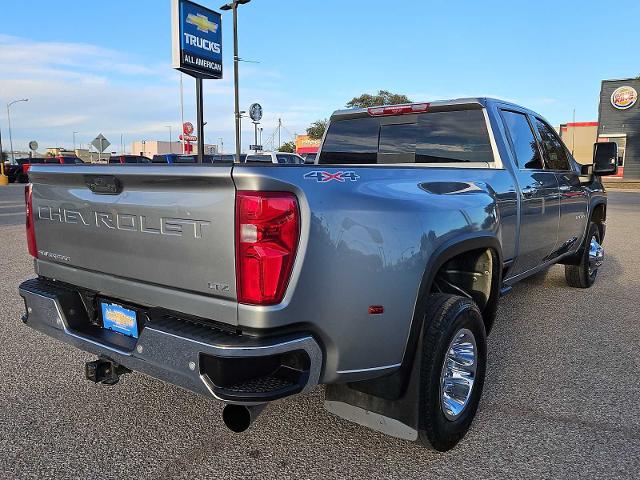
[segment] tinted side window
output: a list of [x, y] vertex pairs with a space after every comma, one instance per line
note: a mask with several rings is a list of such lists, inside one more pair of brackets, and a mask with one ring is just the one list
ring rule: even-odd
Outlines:
[[564, 171], [570, 170], [569, 162], [564, 145], [553, 129], [541, 120], [536, 118], [536, 126], [540, 135], [545, 154], [545, 162], [548, 169]]
[[338, 121], [331, 123], [323, 146], [321, 151], [319, 163], [371, 164], [376, 163], [377, 159], [379, 130], [379, 120], [375, 118], [360, 118]]
[[528, 120], [524, 114], [510, 111], [502, 111], [504, 121], [512, 142], [517, 162], [519, 167], [525, 169], [542, 169], [543, 167], [535, 137]]

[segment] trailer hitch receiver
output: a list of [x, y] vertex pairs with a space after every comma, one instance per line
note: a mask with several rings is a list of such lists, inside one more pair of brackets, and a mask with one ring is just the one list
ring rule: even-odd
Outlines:
[[101, 383], [105, 385], [114, 385], [118, 382], [121, 375], [132, 372], [129, 369], [108, 359], [100, 358], [94, 361], [85, 363], [85, 373], [86, 379], [95, 383]]

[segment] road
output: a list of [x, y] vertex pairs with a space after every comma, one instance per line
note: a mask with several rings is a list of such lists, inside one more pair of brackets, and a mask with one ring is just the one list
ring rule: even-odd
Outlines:
[[606, 261], [592, 290], [577, 290], [566, 287], [562, 266], [521, 283], [502, 302], [495, 330], [489, 340], [489, 369], [483, 400], [471, 431], [455, 450], [440, 455], [410, 443], [389, 438], [327, 414], [322, 407], [323, 390], [319, 388], [309, 395], [288, 399], [269, 407], [248, 432], [238, 435], [228, 432], [220, 421], [221, 405], [136, 373], [125, 377], [117, 387], [97, 386], [83, 380], [83, 363], [92, 357], [56, 342], [20, 324], [24, 306], [15, 289], [21, 280], [32, 276], [32, 264], [25, 251], [22, 226], [0, 226], [1, 295], [5, 302], [0, 315], [0, 478], [200, 479], [255, 478], [459, 478], [532, 479], [549, 478], [628, 479], [640, 477], [640, 361], [638, 311], [640, 300], [640, 193], [614, 193], [610, 194]]
[[24, 224], [25, 219], [24, 210], [24, 184], [11, 184], [7, 186], [0, 186], [0, 226], [11, 225]]

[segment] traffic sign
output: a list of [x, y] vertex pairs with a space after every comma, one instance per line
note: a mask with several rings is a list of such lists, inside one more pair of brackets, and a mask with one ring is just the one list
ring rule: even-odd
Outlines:
[[93, 145], [99, 153], [103, 153], [111, 144], [101, 133], [91, 142], [92, 147]]
[[29, 142], [29, 146], [30, 150], [35, 151], [38, 149], [38, 142], [34, 140]]
[[257, 151], [261, 151], [263, 150], [263, 146], [261, 145], [250, 145], [249, 149], [252, 150]]
[[254, 122], [259, 122], [262, 118], [263, 114], [263, 110], [261, 105], [257, 103], [253, 103], [250, 107], [249, 109], [250, 117]]

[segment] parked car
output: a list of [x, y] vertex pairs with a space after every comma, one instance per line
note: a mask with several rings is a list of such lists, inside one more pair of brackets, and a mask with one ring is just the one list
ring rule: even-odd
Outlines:
[[16, 167], [13, 174], [15, 176], [15, 180], [21, 183], [25, 183], [29, 182], [29, 172], [32, 165], [46, 164], [65, 165], [80, 165], [85, 163], [81, 159], [75, 156], [54, 156], [52, 157], [37, 157], [17, 159], [16, 162]]
[[[213, 155], [213, 161], [216, 162], [235, 162], [236, 155], [234, 154], [215, 154], [217, 155]], [[247, 154], [240, 154], [240, 160], [241, 162], [245, 162], [247, 157]]]
[[308, 154], [303, 154], [301, 155], [304, 160], [304, 163], [307, 164], [313, 164], [316, 162], [317, 154], [318, 153], [306, 153]]
[[297, 154], [280, 152], [263, 152], [259, 154], [247, 155], [245, 162], [247, 163], [260, 162], [264, 163], [285, 164], [304, 164], [304, 159]]
[[[616, 143], [596, 143], [591, 171], [582, 170], [547, 121], [531, 110], [500, 100], [475, 98], [334, 112], [314, 167], [267, 168], [268, 160], [215, 166], [197, 172], [151, 167], [144, 173], [116, 166], [105, 176], [97, 166], [51, 169], [32, 167], [33, 186], [27, 186], [27, 244], [38, 275], [18, 287], [26, 306], [24, 324], [99, 357], [85, 366], [87, 379], [112, 385], [128, 370], [139, 371], [226, 403], [222, 419], [232, 431], [244, 431], [269, 402], [326, 384], [325, 407], [332, 413], [383, 432], [444, 451], [456, 445], [466, 433], [478, 408], [486, 373], [487, 335], [494, 323], [499, 301], [518, 281], [561, 263], [569, 286], [586, 289], [594, 283], [604, 259], [607, 199], [600, 177], [616, 173]], [[503, 403], [508, 404], [510, 392], [503, 392]]]
[[22, 162], [31, 160], [27, 158], [26, 159], [22, 158], [20, 159], [16, 159], [15, 164], [8, 161], [4, 161], [4, 170], [5, 174], [8, 178], [9, 183], [20, 182], [22, 177]]
[[[182, 164], [197, 163], [197, 155], [189, 154], [161, 154], [159, 155], [154, 155], [152, 159], [152, 163], [169, 164]], [[203, 163], [213, 163], [215, 155], [203, 155]]]
[[112, 155], [109, 159], [109, 164], [139, 164], [141, 163], [146, 164], [151, 163], [151, 159], [147, 157], [140, 155]]

